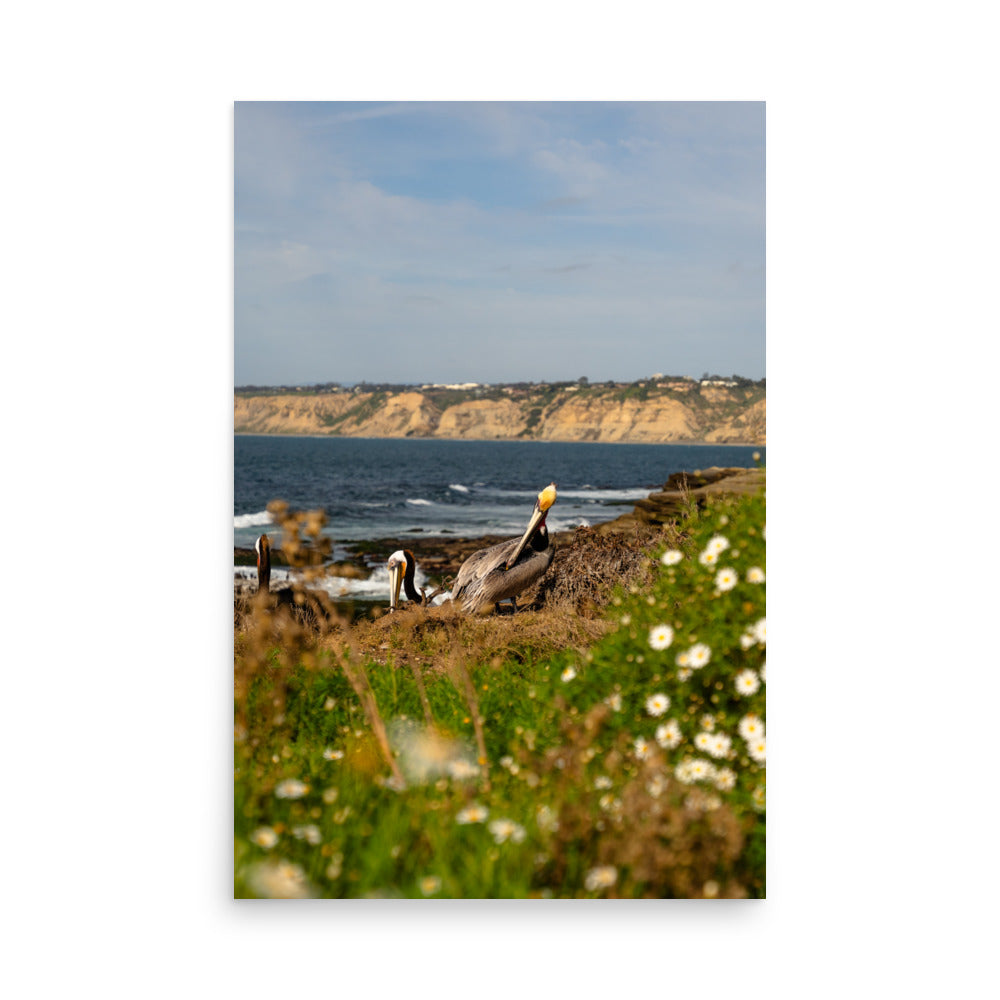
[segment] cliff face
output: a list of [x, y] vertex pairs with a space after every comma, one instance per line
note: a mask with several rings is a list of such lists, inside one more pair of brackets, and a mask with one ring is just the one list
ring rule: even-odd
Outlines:
[[571, 392], [545, 387], [509, 395], [495, 389], [488, 398], [477, 398], [471, 393], [442, 395], [431, 392], [347, 392], [320, 394], [235, 395], [234, 428], [237, 433], [330, 435], [368, 437], [432, 437], [452, 439], [513, 439], [653, 443], [701, 441], [758, 445], [766, 444], [766, 401], [759, 387], [707, 388], [701, 392], [647, 391], [643, 394], [599, 386]]

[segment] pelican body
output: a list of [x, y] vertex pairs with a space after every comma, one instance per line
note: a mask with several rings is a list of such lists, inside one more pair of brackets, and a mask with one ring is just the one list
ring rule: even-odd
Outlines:
[[404, 590], [407, 599], [411, 602], [418, 604], [427, 603], [426, 596], [416, 590], [414, 581], [415, 569], [415, 559], [413, 553], [409, 550], [397, 550], [388, 558], [387, 565], [390, 581], [390, 611], [398, 610], [400, 589]]
[[302, 621], [308, 624], [316, 625], [329, 618], [330, 614], [323, 597], [315, 592], [289, 586], [284, 586], [272, 591], [270, 587], [271, 565], [271, 544], [267, 534], [261, 534], [255, 542], [255, 550], [257, 554], [258, 595], [267, 595], [265, 600], [274, 610], [288, 609]]
[[556, 499], [556, 485], [552, 483], [539, 493], [528, 526], [520, 539], [512, 539], [473, 553], [461, 566], [452, 587], [452, 599], [461, 601], [463, 610], [478, 613], [509, 599], [513, 601], [516, 612], [516, 597], [539, 579], [550, 566], [554, 556], [545, 522], [549, 510]]

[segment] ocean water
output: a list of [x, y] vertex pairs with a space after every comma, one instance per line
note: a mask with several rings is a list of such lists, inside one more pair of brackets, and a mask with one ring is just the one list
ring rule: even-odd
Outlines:
[[537, 493], [553, 480], [559, 496], [546, 521], [552, 532], [613, 519], [662, 485], [671, 473], [717, 466], [753, 467], [753, 452], [766, 459], [764, 447], [728, 445], [629, 444], [294, 437], [239, 435], [234, 437], [234, 546], [252, 547], [257, 536], [272, 524], [265, 508], [270, 501], [281, 498], [297, 509], [324, 509], [328, 517], [326, 532], [334, 542], [335, 559], [345, 543], [365, 539], [447, 534], [470, 538], [490, 534], [519, 535], [527, 524]]

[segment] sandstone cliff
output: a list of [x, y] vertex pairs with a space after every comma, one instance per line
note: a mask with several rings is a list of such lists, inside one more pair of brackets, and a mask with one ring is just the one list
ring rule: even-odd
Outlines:
[[644, 387], [599, 385], [567, 388], [543, 386], [517, 391], [501, 388], [471, 392], [398, 391], [260, 394], [235, 394], [234, 427], [236, 433], [352, 436], [357, 437], [431, 437], [451, 439], [514, 439], [643, 443], [705, 442], [762, 445], [766, 443], [766, 401], [763, 388], [755, 385], [682, 391]]

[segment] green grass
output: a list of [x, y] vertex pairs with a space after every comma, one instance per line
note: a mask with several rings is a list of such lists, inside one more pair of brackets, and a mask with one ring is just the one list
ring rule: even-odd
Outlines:
[[[657, 548], [648, 555], [656, 570], [648, 588], [616, 592], [607, 610], [613, 626], [598, 642], [553, 652], [507, 642], [500, 651], [440, 641], [399, 619], [386, 622], [385, 642], [360, 643], [348, 635], [336, 636], [319, 650], [257, 649], [249, 638], [237, 636], [237, 741], [235, 747], [235, 896], [285, 895], [497, 898], [764, 896], [764, 755], [740, 735], [740, 722], [752, 714], [764, 722], [765, 585], [750, 568], [765, 570], [764, 497], [722, 500], [688, 517], [680, 561], [666, 566]], [[456, 616], [448, 626], [460, 637], [474, 625]], [[390, 767], [378, 728], [385, 727], [397, 775]], [[491, 628], [519, 629], [518, 620], [489, 622]], [[672, 720], [680, 736], [668, 740], [662, 727]], [[693, 649], [694, 663], [678, 665], [678, 655]], [[650, 644], [671, 634], [666, 649]]]

